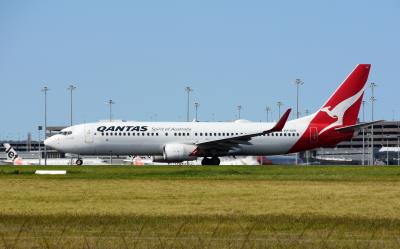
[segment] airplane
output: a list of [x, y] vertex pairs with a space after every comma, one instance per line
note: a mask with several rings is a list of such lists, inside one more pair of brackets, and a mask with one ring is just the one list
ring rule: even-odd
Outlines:
[[[23, 159], [15, 150], [9, 143], [4, 143], [3, 145], [5, 148], [5, 152], [7, 156], [7, 159], [2, 162], [5, 163], [13, 165], [45, 165], [45, 160], [43, 159]], [[50, 158], [52, 159], [47, 159], [47, 165], [71, 165], [71, 159], [69, 158]], [[88, 165], [106, 165], [106, 161], [101, 159], [95, 158], [87, 158], [89, 159], [85, 159], [85, 164]]]
[[[299, 152], [320, 147], [333, 146], [342, 141], [351, 139], [356, 131], [362, 127], [369, 126], [380, 121], [356, 124], [371, 64], [358, 64], [320, 109], [311, 115], [288, 121], [287, 122], [291, 109], [289, 108], [276, 123], [246, 122], [239, 120], [232, 122], [154, 122], [114, 121], [80, 124], [65, 128], [60, 133], [45, 140], [45, 145], [62, 152], [84, 155], [153, 155], [153, 161], [163, 163], [174, 163], [202, 158], [201, 165], [220, 165], [219, 157], [228, 156], [242, 156], [279, 155]], [[82, 165], [82, 160], [78, 159], [76, 163]]]

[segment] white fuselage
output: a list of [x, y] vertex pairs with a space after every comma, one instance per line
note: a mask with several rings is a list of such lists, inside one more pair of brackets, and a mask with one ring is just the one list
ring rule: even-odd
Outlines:
[[[265, 131], [273, 127], [275, 123], [260, 123], [244, 121], [239, 120], [234, 122], [138, 122], [130, 121], [124, 122], [120, 121], [91, 123], [78, 125], [66, 128], [61, 134], [54, 135], [46, 140], [46, 144], [51, 147], [63, 152], [85, 155], [163, 155], [163, 149], [166, 144], [185, 144], [194, 145], [198, 143]], [[299, 139], [305, 131], [308, 124], [312, 116], [308, 116], [303, 118], [287, 122], [281, 132], [275, 132], [270, 134], [253, 137], [248, 143], [239, 145], [230, 151], [224, 155], [270, 155], [283, 154], [287, 153], [290, 149]]]

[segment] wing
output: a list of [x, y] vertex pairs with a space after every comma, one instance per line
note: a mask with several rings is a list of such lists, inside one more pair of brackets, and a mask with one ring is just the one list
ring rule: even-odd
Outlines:
[[217, 153], [217, 152], [221, 153], [225, 153], [229, 151], [240, 147], [240, 145], [251, 145], [251, 138], [282, 130], [288, 119], [291, 109], [289, 108], [282, 116], [279, 121], [275, 125], [275, 126], [270, 129], [259, 132], [229, 137], [221, 139], [216, 139], [214, 140], [196, 143], [197, 147], [191, 154], [191, 156], [196, 156], [205, 152], [205, 151], [211, 154]]

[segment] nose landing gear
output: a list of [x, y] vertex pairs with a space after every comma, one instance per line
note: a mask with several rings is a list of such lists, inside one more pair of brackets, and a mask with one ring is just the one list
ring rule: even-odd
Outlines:
[[210, 158], [204, 157], [201, 162], [202, 165], [219, 165], [220, 163], [220, 159], [218, 157], [214, 157]]

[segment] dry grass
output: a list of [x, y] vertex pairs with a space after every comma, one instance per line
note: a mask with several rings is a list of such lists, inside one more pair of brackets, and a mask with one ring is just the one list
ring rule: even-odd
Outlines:
[[88, 215], [97, 214], [120, 215], [230, 215], [234, 214], [247, 215], [301, 215], [308, 214], [326, 216], [349, 216], [381, 218], [400, 218], [400, 182], [351, 182], [285, 181], [186, 180], [76, 180], [70, 181], [43, 179], [1, 179], [0, 184], [0, 214], [30, 214], [34, 215], [63, 214], [73, 214]]
[[313, 216], [302, 216], [298, 217], [286, 216], [242, 216], [238, 215], [228, 216], [102, 216], [98, 215], [82, 216], [61, 215], [55, 216], [30, 216], [0, 216], [0, 248], [222, 248], [365, 248], [399, 248], [400, 228], [400, 222], [386, 219], [374, 219], [332, 218]]

